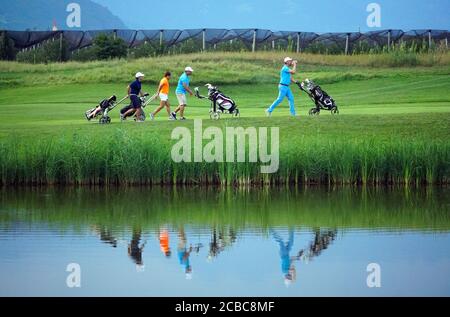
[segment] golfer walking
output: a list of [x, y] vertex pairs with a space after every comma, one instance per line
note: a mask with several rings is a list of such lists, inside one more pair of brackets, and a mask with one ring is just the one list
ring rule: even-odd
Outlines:
[[163, 78], [162, 78], [158, 87], [157, 93], [159, 97], [160, 101], [160, 105], [155, 109], [155, 111], [150, 114], [151, 118], [151, 120], [154, 120], [154, 118], [158, 112], [162, 110], [162, 108], [166, 107], [167, 112], [169, 116], [169, 120], [174, 120], [174, 119], [170, 111], [170, 106], [168, 98], [169, 90], [170, 88], [169, 81], [171, 77], [171, 73], [168, 71], [166, 71]]
[[179, 106], [177, 107], [175, 111], [171, 113], [172, 117], [176, 119], [176, 115], [179, 110], [180, 114], [180, 120], [185, 120], [184, 113], [185, 108], [187, 105], [187, 99], [186, 94], [189, 93], [192, 97], [193, 93], [189, 86], [190, 82], [190, 77], [193, 73], [193, 69], [190, 67], [186, 67], [183, 73], [179, 78], [178, 84], [176, 90], [176, 94], [178, 101]]
[[296, 73], [297, 61], [295, 61], [289, 57], [284, 58], [284, 65], [280, 72], [280, 80], [278, 88], [279, 89], [279, 93], [278, 97], [273, 103], [266, 111], [267, 116], [271, 116], [274, 109], [282, 102], [285, 97], [287, 97], [289, 102], [291, 116], [296, 116], [294, 101], [294, 97], [292, 92], [290, 88], [290, 84], [295, 82], [291, 76]]
[[121, 114], [121, 121], [130, 115], [135, 114], [136, 118], [136, 122], [143, 122], [142, 115], [143, 111], [142, 110], [142, 103], [140, 98], [144, 95], [142, 91], [142, 82], [144, 78], [145, 74], [138, 72], [135, 76], [135, 80], [127, 88], [127, 93], [131, 101], [132, 108], [127, 111], [123, 114]]

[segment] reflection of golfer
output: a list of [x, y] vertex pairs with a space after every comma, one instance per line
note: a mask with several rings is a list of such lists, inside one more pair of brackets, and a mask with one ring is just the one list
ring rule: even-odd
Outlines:
[[[266, 111], [267, 115], [270, 116], [275, 108], [282, 102], [285, 97], [287, 97], [289, 102], [290, 110], [290, 115], [295, 116], [296, 114], [294, 102], [294, 97], [292, 92], [289, 86], [291, 83], [296, 82], [292, 79], [292, 75], [296, 73], [297, 61], [293, 61], [289, 56], [284, 59], [284, 65], [280, 72], [280, 82], [278, 87], [279, 93], [278, 97], [273, 103]], [[290, 66], [293, 66], [291, 70]]]
[[163, 229], [159, 234], [159, 238], [160, 248], [162, 252], [166, 257], [170, 257], [171, 256], [171, 252], [169, 242], [169, 233], [167, 229]]
[[187, 100], [186, 93], [189, 93], [192, 97], [193, 93], [192, 91], [189, 87], [190, 81], [190, 77], [193, 73], [193, 69], [190, 67], [186, 67], [184, 73], [180, 76], [176, 90], [176, 94], [178, 101], [179, 105], [174, 112], [171, 113], [174, 118], [176, 118], [176, 114], [179, 110], [180, 114], [180, 120], [185, 120], [184, 113], [185, 108], [187, 104]]
[[284, 242], [283, 238], [279, 234], [273, 230], [271, 230], [274, 238], [279, 245], [280, 250], [281, 266], [282, 271], [284, 280], [286, 286], [289, 286], [296, 278], [296, 272], [295, 268], [294, 261], [299, 259], [299, 256], [290, 257], [290, 255], [294, 242], [294, 233], [291, 228], [289, 231], [289, 237], [287, 242]]
[[141, 246], [140, 240], [141, 242], [141, 234], [142, 236], [141, 228], [137, 227], [138, 228], [133, 228], [132, 237], [132, 238], [129, 245], [128, 246], [128, 253], [130, 257], [136, 264], [136, 268], [139, 269], [143, 268], [143, 265], [142, 254], [145, 244], [144, 242]]
[[186, 275], [186, 279], [191, 279], [192, 277], [192, 268], [190, 264], [190, 255], [193, 250], [193, 248], [191, 244], [188, 250], [187, 245], [187, 240], [186, 235], [183, 228], [179, 231], [178, 238], [179, 238], [177, 250], [180, 264], [184, 267], [184, 270]]

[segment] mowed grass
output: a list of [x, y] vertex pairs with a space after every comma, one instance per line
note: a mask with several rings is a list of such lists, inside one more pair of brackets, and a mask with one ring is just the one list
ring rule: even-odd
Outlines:
[[[106, 126], [84, 120], [83, 112], [112, 93], [122, 97], [126, 91], [126, 82], [118, 78], [116, 83], [109, 78], [93, 83], [87, 77], [84, 83], [75, 82], [65, 83], [65, 79], [78, 74], [71, 64], [66, 71], [62, 65], [35, 66], [28, 74], [21, 64], [14, 76], [23, 80], [23, 87], [13, 84], [0, 83], [0, 180], [2, 184], [157, 184], [165, 183], [248, 184], [313, 183], [377, 184], [384, 183], [423, 184], [448, 183], [450, 176], [450, 143], [447, 138], [450, 127], [450, 68], [447, 64], [428, 67], [378, 68], [366, 66], [326, 65], [322, 62], [305, 64], [297, 79], [309, 77], [316, 80], [337, 102], [341, 112], [337, 117], [325, 112], [314, 118], [306, 114], [313, 104], [298, 88], [293, 87], [299, 117], [290, 119], [287, 102], [280, 105], [271, 118], [265, 118], [264, 110], [277, 96], [276, 78], [278, 73], [271, 54], [267, 59], [261, 58], [253, 62], [248, 59], [237, 63], [246, 67], [224, 71], [226, 75], [234, 77], [218, 79], [224, 92], [238, 102], [242, 114], [240, 119], [223, 118], [218, 121], [211, 121], [208, 114], [209, 102], [191, 97], [185, 114], [188, 119], [204, 119], [203, 126], [276, 127], [280, 127], [280, 168], [276, 174], [260, 174], [260, 163], [173, 163], [169, 152], [175, 141], [171, 140], [171, 131], [178, 126], [193, 127], [193, 120], [169, 122], [164, 109], [155, 120], [139, 124], [131, 121], [119, 123], [118, 108], [111, 113], [113, 123]], [[212, 72], [209, 62], [204, 65], [208, 72], [204, 72], [200, 55], [192, 81], [192, 86], [201, 86], [222, 74], [219, 68]], [[150, 75], [144, 85], [146, 91], [153, 93], [157, 77]], [[89, 70], [95, 79], [98, 71], [102, 72], [105, 65], [101, 63], [91, 63]], [[239, 56], [225, 56], [222, 64], [231, 64]], [[188, 61], [188, 57], [172, 57], [175, 65]], [[115, 71], [120, 64], [127, 70], [129, 66], [127, 62], [111, 62]], [[54, 78], [61, 72], [66, 73], [59, 82]], [[172, 87], [171, 102], [175, 107], [176, 99]], [[89, 64], [81, 64], [79, 72], [84, 72]], [[153, 103], [146, 111], [153, 110], [157, 103]], [[163, 57], [161, 63], [166, 63], [169, 57]], [[0, 73], [6, 68], [2, 63]]]

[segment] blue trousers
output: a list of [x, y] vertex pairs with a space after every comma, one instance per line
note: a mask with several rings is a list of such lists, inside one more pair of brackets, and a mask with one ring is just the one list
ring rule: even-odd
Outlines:
[[279, 88], [279, 93], [278, 97], [268, 109], [268, 113], [272, 113], [275, 108], [276, 107], [282, 102], [285, 97], [287, 97], [289, 102], [290, 110], [291, 115], [295, 116], [296, 114], [294, 102], [294, 97], [292, 92], [289, 86], [279, 85], [278, 90]]

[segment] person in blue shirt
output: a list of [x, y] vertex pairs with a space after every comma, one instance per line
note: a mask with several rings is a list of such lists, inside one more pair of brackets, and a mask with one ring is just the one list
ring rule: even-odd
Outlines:
[[144, 78], [145, 74], [138, 72], [135, 76], [135, 81], [132, 82], [128, 87], [127, 93], [130, 99], [132, 107], [125, 112], [126, 113], [121, 114], [121, 120], [123, 120], [129, 116], [135, 114], [136, 118], [136, 122], [142, 122], [141, 116], [143, 111], [142, 110], [142, 103], [140, 98], [144, 95], [142, 91], [142, 82]]
[[190, 67], [186, 67], [184, 72], [183, 73], [179, 78], [178, 84], [176, 90], [176, 94], [178, 101], [179, 106], [171, 113], [172, 117], [176, 119], [176, 115], [179, 111], [180, 113], [180, 120], [185, 120], [184, 113], [185, 108], [187, 105], [187, 99], [186, 94], [189, 93], [192, 97], [193, 93], [189, 86], [190, 84], [190, 77], [193, 73], [193, 69]]
[[278, 88], [279, 92], [278, 97], [273, 103], [266, 111], [267, 116], [271, 116], [273, 111], [283, 100], [286, 96], [288, 98], [290, 109], [290, 113], [292, 116], [296, 116], [294, 101], [294, 97], [292, 92], [290, 88], [290, 84], [296, 82], [291, 76], [296, 73], [297, 61], [296, 61], [289, 57], [284, 58], [284, 65], [280, 72], [280, 80]]

